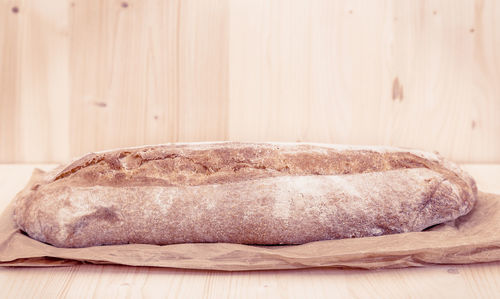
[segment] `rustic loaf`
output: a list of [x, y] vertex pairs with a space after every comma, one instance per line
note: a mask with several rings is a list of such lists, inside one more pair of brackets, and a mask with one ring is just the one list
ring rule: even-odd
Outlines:
[[32, 238], [60, 247], [81, 247], [130, 243], [167, 244], [194, 242], [224, 242], [248, 244], [300, 244], [313, 241], [419, 231], [436, 224], [452, 220], [469, 212], [476, 201], [477, 189], [474, 180], [456, 165], [435, 154], [414, 150], [385, 147], [356, 147], [333, 145], [221, 142], [223, 143], [171, 144], [122, 149], [90, 154], [46, 173], [38, 173], [17, 196], [14, 217], [20, 228]]

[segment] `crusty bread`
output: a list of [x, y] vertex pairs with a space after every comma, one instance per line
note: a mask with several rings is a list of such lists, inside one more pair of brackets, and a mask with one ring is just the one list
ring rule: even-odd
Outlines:
[[68, 164], [42, 174], [16, 196], [15, 219], [20, 228], [33, 238], [60, 247], [84, 247], [97, 245], [137, 243], [156, 244], [168, 244], [192, 242], [224, 242], [248, 244], [300, 244], [313, 241], [341, 238], [374, 236], [422, 230], [433, 225], [452, 220], [469, 212], [476, 201], [477, 190], [474, 180], [457, 166], [435, 154], [413, 150], [384, 147], [356, 147], [329, 145], [224, 142], [195, 144], [172, 144], [121, 149], [89, 154]]

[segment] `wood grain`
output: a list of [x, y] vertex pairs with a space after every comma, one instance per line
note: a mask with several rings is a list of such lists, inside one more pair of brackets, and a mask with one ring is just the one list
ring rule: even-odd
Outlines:
[[[72, 298], [166, 298], [338, 298], [371, 298], [375, 297], [392, 298], [496, 298], [500, 292], [500, 262], [482, 264], [430, 266], [426, 267], [388, 270], [352, 270], [318, 269], [240, 272], [202, 271], [138, 267], [90, 265], [56, 268], [8, 268], [0, 267], [0, 297], [5, 298], [59, 297]], [[48, 170], [56, 165], [5, 164], [0, 166], [0, 210], [4, 209], [17, 192], [25, 185], [34, 167], [38, 167]], [[471, 173], [477, 181], [479, 190], [500, 193], [500, 164], [490, 165], [469, 164], [462, 166]]]
[[383, 144], [434, 150], [455, 161], [484, 162], [500, 162], [500, 4], [493, 0], [382, 1], [340, 0], [297, 1], [231, 0], [184, 1], [136, 0], [58, 0], [54, 1], [0, 0], [0, 162], [60, 162], [87, 152], [117, 147], [178, 141], [229, 140], [262, 141], [304, 141], [357, 144]]
[[0, 97], [1, 133], [0, 161], [54, 161], [69, 156], [69, 99], [68, 62], [69, 50], [67, 43], [69, 36], [67, 32], [68, 22], [66, 9], [67, 1], [55, 0], [48, 6], [41, 1], [0, 1], [0, 22], [6, 22], [5, 26], [0, 27], [1, 48], [5, 50], [0, 53]]
[[60, 268], [0, 268], [0, 284], [2, 288], [2, 294], [8, 298], [31, 298], [35, 297], [66, 298], [313, 298], [443, 298], [496, 298], [500, 290], [500, 263], [488, 263], [463, 266], [449, 265], [420, 268], [371, 271], [353, 270], [317, 269], [274, 271], [234, 272], [200, 271], [150, 268], [144, 267], [140, 268], [120, 266], [83, 265]]

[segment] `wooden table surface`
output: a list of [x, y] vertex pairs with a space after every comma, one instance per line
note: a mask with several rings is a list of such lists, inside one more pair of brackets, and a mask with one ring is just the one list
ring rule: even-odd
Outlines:
[[[57, 268], [12, 268], [0, 267], [0, 298], [58, 297], [139, 298], [161, 297], [182, 298], [279, 298], [356, 297], [403, 298], [408, 297], [445, 298], [498, 298], [500, 291], [500, 262], [483, 264], [432, 266], [417, 268], [386, 270], [351, 270], [317, 269], [243, 272], [204, 271], [103, 265], [85, 265]], [[4, 209], [14, 196], [26, 183], [34, 167], [49, 169], [54, 165], [12, 164], [0, 164], [0, 209]], [[462, 166], [477, 180], [480, 190], [493, 193], [500, 193], [500, 164], [469, 164]]]

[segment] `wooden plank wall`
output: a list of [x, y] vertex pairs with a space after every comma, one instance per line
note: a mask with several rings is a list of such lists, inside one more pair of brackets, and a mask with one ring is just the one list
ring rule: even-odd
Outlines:
[[500, 2], [493, 0], [380, 1], [192, 0], [181, 1], [97, 0], [0, 0], [0, 162], [59, 162], [87, 152], [122, 146], [182, 141], [225, 140], [256, 141], [305, 141], [358, 144], [384, 144], [435, 150], [459, 162], [500, 162]]

